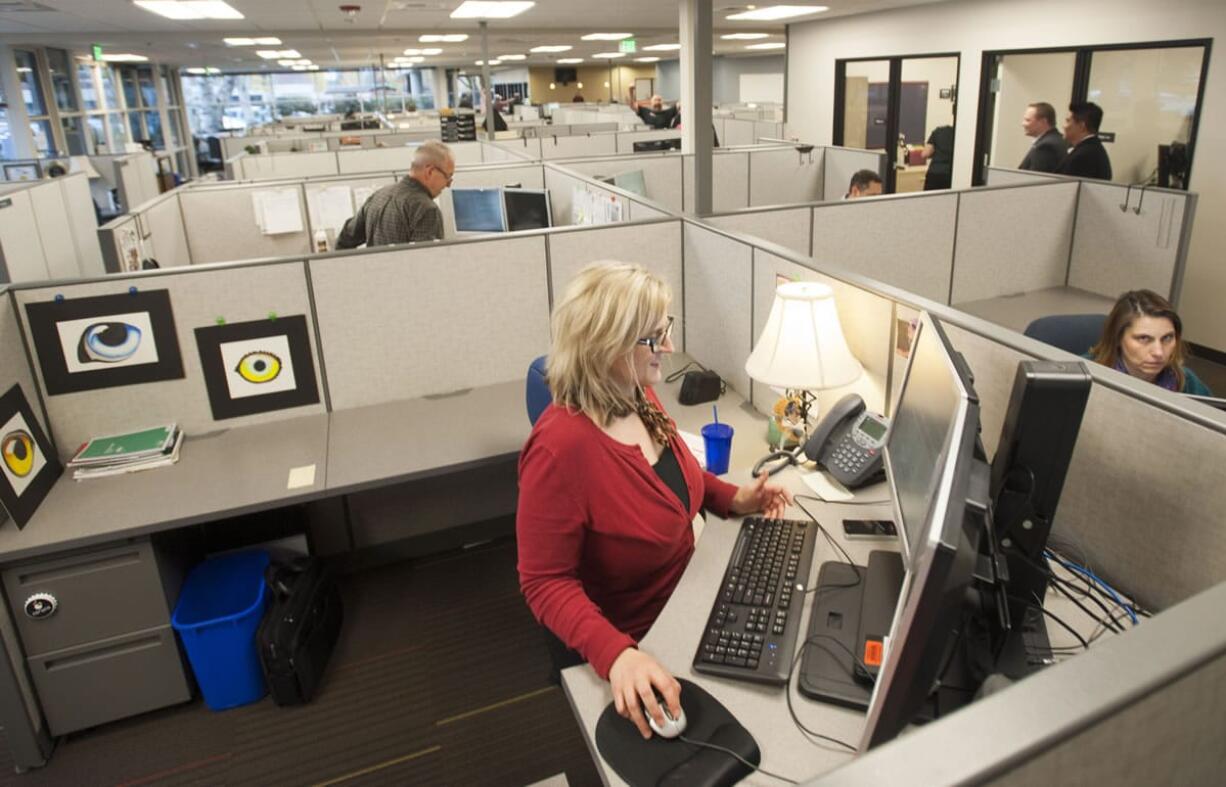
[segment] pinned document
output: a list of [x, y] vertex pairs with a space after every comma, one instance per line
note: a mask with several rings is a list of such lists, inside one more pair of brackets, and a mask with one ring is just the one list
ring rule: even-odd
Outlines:
[[324, 187], [318, 191], [308, 193], [308, 210], [312, 227], [316, 229], [330, 229], [339, 232], [349, 218], [354, 214], [353, 191], [346, 185]]
[[280, 188], [254, 191], [252, 195], [254, 216], [257, 224], [265, 235], [272, 235], [299, 232], [304, 230], [301, 212], [301, 204], [299, 198], [299, 188]]

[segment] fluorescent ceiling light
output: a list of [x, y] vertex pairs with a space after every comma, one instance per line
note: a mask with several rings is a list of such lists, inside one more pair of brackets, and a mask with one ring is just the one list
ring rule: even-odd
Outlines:
[[148, 57], [136, 54], [126, 53], [116, 53], [112, 54], [103, 54], [101, 59], [105, 62], [148, 62]]
[[734, 33], [720, 36], [722, 40], [756, 40], [768, 38], [770, 34], [764, 33]]
[[259, 50], [255, 53], [260, 57], [267, 60], [290, 59], [296, 60], [302, 57], [301, 53], [293, 49], [285, 50]]
[[643, 47], [641, 51], [676, 51], [681, 49], [681, 45], [677, 43], [675, 44], [659, 44]]
[[562, 58], [555, 61], [559, 64], [576, 64], [584, 62], [584, 58]]
[[410, 64], [415, 64], [424, 62], [425, 57], [421, 56], [415, 56], [407, 58], [401, 62], [406, 62]]
[[432, 56], [442, 54], [443, 49], [435, 47], [419, 49], [417, 48], [409, 48], [404, 50], [403, 54], [407, 56], [419, 57], [420, 56]]
[[466, 34], [424, 34], [418, 37], [419, 42], [426, 43], [459, 43], [467, 40], [469, 36]]
[[652, 56], [653, 57], [646, 57], [634, 58], [635, 62], [645, 63], [649, 63], [658, 62], [661, 58]]
[[227, 3], [220, 0], [133, 0], [136, 6], [169, 19], [180, 20], [225, 19], [244, 19], [243, 15]]
[[498, 55], [498, 59], [504, 61], [520, 61], [524, 60], [528, 57], [523, 54], [512, 54], [508, 55]]
[[607, 52], [605, 53], [599, 53], [591, 55], [593, 58], [602, 59], [613, 59], [625, 57], [625, 53], [619, 52]]
[[304, 59], [299, 59], [293, 64], [298, 65], [311, 65], [312, 61], [309, 59], [302, 58]]
[[[496, 66], [501, 64], [501, 61], [496, 59], [491, 59], [487, 64], [491, 66]], [[479, 60], [475, 61], [475, 65], [479, 66], [486, 65], [485, 61]]]
[[256, 38], [224, 38], [224, 43], [228, 46], [252, 46], [256, 45], [269, 46], [280, 46], [282, 43], [281, 39], [274, 37], [258, 37]]
[[634, 33], [592, 33], [581, 37], [581, 40], [588, 41], [618, 41], [623, 39], [632, 37]]
[[544, 45], [531, 48], [529, 51], [532, 53], [554, 53], [565, 52], [574, 48], [569, 45]]
[[191, 67], [184, 70], [189, 74], [201, 75], [210, 74], [216, 74], [220, 73], [220, 69], [211, 67]]
[[763, 43], [747, 45], [745, 48], [749, 50], [773, 50], [786, 48], [786, 43], [782, 42], [769, 42], [767, 43]]
[[466, 0], [450, 14], [450, 18], [457, 19], [503, 19], [516, 16], [532, 8], [536, 3], [528, 0]]
[[286, 59], [282, 59], [277, 61], [279, 65], [287, 67], [291, 67], [299, 64], [296, 60]]
[[768, 21], [773, 21], [819, 13], [827, 11], [828, 7], [818, 5], [810, 6], [775, 5], [726, 16], [727, 20]]

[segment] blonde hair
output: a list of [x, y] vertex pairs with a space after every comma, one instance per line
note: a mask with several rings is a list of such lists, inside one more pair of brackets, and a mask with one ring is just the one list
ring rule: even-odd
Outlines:
[[628, 397], [611, 374], [618, 363], [625, 363], [633, 370], [632, 357], [638, 340], [654, 331], [665, 317], [671, 297], [667, 284], [639, 264], [606, 261], [587, 266], [572, 281], [552, 314], [552, 347], [548, 356], [546, 376], [554, 401], [560, 405], [592, 416], [600, 424], [607, 427], [613, 419], [638, 411], [655, 438], [658, 431], [671, 432], [659, 422], [668, 418], [646, 401], [641, 386], [636, 384], [633, 398]]

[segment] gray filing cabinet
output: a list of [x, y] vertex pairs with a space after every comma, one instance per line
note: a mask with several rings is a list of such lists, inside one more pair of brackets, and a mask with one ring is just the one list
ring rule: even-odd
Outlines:
[[143, 537], [101, 547], [8, 565], [0, 572], [11, 613], [16, 622], [30, 672], [51, 734], [58, 735], [189, 700], [192, 694], [180, 649], [169, 621], [183, 578], [184, 565]]

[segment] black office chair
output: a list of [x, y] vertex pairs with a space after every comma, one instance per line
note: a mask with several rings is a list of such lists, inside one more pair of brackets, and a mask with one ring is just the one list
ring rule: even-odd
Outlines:
[[540, 416], [553, 400], [545, 379], [546, 361], [546, 356], [540, 356], [532, 361], [527, 372], [525, 393], [527, 411], [530, 423], [534, 425]]
[[1067, 314], [1044, 316], [1033, 321], [1023, 330], [1025, 335], [1077, 355], [1085, 354], [1100, 338], [1107, 315], [1099, 314]]

